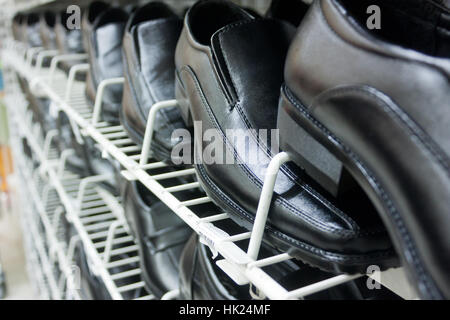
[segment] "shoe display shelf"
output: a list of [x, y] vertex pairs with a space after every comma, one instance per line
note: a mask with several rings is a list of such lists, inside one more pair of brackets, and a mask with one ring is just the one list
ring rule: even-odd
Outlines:
[[[143, 281], [135, 282], [136, 276], [140, 275], [139, 261], [137, 247], [124, 222], [123, 210], [118, 199], [94, 184], [105, 178], [101, 176], [90, 177], [81, 179], [76, 175], [65, 170], [65, 160], [72, 151], [68, 150], [60, 156], [52, 146], [52, 140], [55, 136], [55, 132], [49, 131], [45, 138], [41, 138], [39, 125], [31, 123], [31, 113], [26, 111], [27, 103], [17, 89], [12, 91], [17, 91], [6, 98], [6, 103], [9, 107], [10, 124], [14, 141], [12, 141], [13, 153], [21, 176], [20, 182], [22, 198], [30, 201], [23, 201], [22, 227], [24, 232], [30, 275], [40, 292], [43, 299], [80, 299], [78, 277], [78, 269], [74, 267], [73, 256], [77, 242], [81, 241], [92, 264], [92, 271], [101, 277], [112, 299], [123, 299], [123, 294], [140, 289], [140, 296], [135, 299], [144, 300], [154, 299], [152, 295], [145, 292]], [[37, 158], [34, 162], [25, 156], [21, 146], [20, 138], [25, 138], [33, 153]], [[67, 230], [63, 229], [63, 219], [67, 219], [76, 228], [76, 235], [66, 240]], [[112, 269], [116, 270], [120, 267], [120, 273], [112, 273]], [[44, 231], [38, 229], [39, 224], [43, 226]]]
[[[251, 296], [257, 299], [265, 298], [274, 299], [300, 299], [359, 277], [368, 276], [368, 281], [377, 281], [401, 297], [407, 299], [415, 299], [416, 295], [401, 268], [378, 272], [368, 275], [338, 275], [322, 281], [289, 291], [281, 285], [266, 271], [265, 267], [292, 259], [290, 255], [285, 252], [275, 256], [258, 260], [258, 256], [273, 191], [273, 185], [279, 168], [282, 163], [289, 161], [289, 155], [282, 153], [276, 156], [270, 165], [261, 195], [260, 202], [252, 231], [238, 234], [229, 234], [219, 228], [216, 223], [231, 217], [217, 207], [217, 212], [209, 212], [206, 218], [204, 211], [200, 216], [196, 206], [213, 201], [207, 196], [181, 201], [177, 198], [177, 192], [200, 188], [198, 181], [170, 187], [163, 187], [164, 180], [176, 177], [195, 177], [194, 168], [181, 168], [173, 166], [168, 173], [152, 175], [152, 170], [172, 167], [167, 163], [155, 161], [151, 156], [150, 149], [156, 112], [163, 108], [178, 106], [175, 100], [157, 103], [151, 108], [142, 147], [133, 143], [121, 125], [111, 125], [101, 119], [102, 97], [105, 88], [110, 85], [120, 84], [124, 82], [123, 78], [106, 79], [99, 85], [94, 106], [88, 105], [85, 99], [85, 83], [76, 80], [76, 75], [87, 71], [90, 66], [84, 62], [71, 68], [68, 77], [56, 67], [61, 61], [69, 59], [79, 59], [84, 57], [64, 56], [38, 48], [28, 49], [25, 55], [22, 47], [17, 42], [10, 42], [4, 53], [3, 60], [11, 70], [26, 78], [33, 93], [50, 99], [55, 112], [62, 110], [68, 115], [75, 133], [91, 137], [95, 140], [104, 157], [110, 157], [117, 160], [123, 168], [122, 175], [129, 180], [138, 180], [164, 203], [199, 235], [201, 242], [208, 246], [215, 255], [220, 255], [217, 265], [232, 279], [239, 285], [250, 284]], [[51, 137], [51, 131], [47, 136], [42, 147], [35, 142], [29, 143], [39, 157], [51, 184], [57, 191], [71, 222], [75, 225], [80, 237], [91, 255], [109, 290], [116, 294], [112, 298], [118, 298], [120, 289], [113, 286], [114, 275], [108, 274], [109, 259], [107, 254], [100, 253], [83, 222], [83, 195], [88, 185], [103, 177], [92, 177], [80, 181], [74, 178], [67, 180], [63, 179], [62, 170], [64, 159], [54, 162], [47, 160], [47, 152]], [[103, 253], [114, 252], [108, 247], [112, 241], [121, 239], [120, 232], [126, 232], [122, 218], [123, 213], [119, 201], [115, 199], [117, 215], [114, 222], [102, 223], [110, 229], [103, 234], [108, 236]], [[28, 125], [17, 123], [23, 134], [32, 142], [34, 137]], [[11, 113], [16, 113], [16, 119], [25, 119], [11, 99]], [[236, 243], [244, 240], [249, 242], [247, 251], [242, 250]], [[53, 60], [49, 68], [42, 67], [42, 62], [49, 57]], [[167, 293], [166, 298], [177, 298], [176, 291]], [[73, 182], [71, 191], [64, 190], [64, 185], [69, 185], [69, 180]], [[36, 66], [30, 65], [35, 58]], [[139, 261], [137, 256], [133, 261]]]

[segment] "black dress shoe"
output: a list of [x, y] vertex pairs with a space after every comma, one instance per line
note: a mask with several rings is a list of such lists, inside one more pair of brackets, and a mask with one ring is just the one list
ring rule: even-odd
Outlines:
[[51, 11], [44, 11], [40, 16], [40, 33], [43, 45], [44, 48], [48, 50], [56, 50], [57, 48], [55, 28], [56, 24], [56, 16], [55, 12]]
[[[388, 227], [397, 249], [423, 298], [450, 298], [450, 277], [448, 271], [450, 263], [450, 216], [449, 212], [450, 200], [450, 115], [448, 108], [450, 97], [450, 36], [448, 25], [448, 11], [427, 1], [371, 1], [325, 0], [315, 2], [298, 32], [289, 52], [285, 70], [286, 85], [282, 89], [278, 122], [280, 130], [281, 147], [289, 152], [294, 160], [325, 187], [335, 193], [346, 187], [345, 177], [351, 175], [369, 196]], [[374, 4], [380, 6], [382, 14], [381, 29], [370, 31], [366, 26], [366, 7]]]
[[[174, 99], [175, 66], [174, 61], [175, 49], [182, 27], [182, 20], [165, 4], [158, 2], [151, 2], [135, 11], [127, 23], [123, 44], [124, 52], [125, 80], [123, 100], [121, 112], [121, 122], [135, 143], [142, 144], [149, 112], [153, 104], [161, 101]], [[178, 107], [174, 107], [158, 111], [151, 148], [154, 157], [162, 161], [170, 161], [172, 148], [179, 142], [172, 139], [172, 131], [185, 127]]]
[[[104, 80], [112, 78], [123, 77], [122, 46], [123, 35], [128, 15], [125, 11], [119, 8], [109, 8], [98, 16], [92, 26], [92, 32], [90, 36], [90, 48], [89, 59], [90, 67], [87, 78], [86, 87], [86, 96], [89, 102], [93, 105], [95, 101], [97, 88], [100, 83]], [[102, 110], [102, 116], [103, 120], [114, 124], [119, 122], [119, 110], [121, 106], [123, 88], [123, 84], [115, 84], [107, 87], [104, 92]]]
[[82, 25], [82, 29], [83, 45], [85, 52], [89, 53], [89, 55], [91, 51], [90, 46], [90, 40], [93, 30], [93, 25], [98, 16], [100, 16], [102, 13], [110, 8], [110, 5], [102, 1], [92, 1], [86, 9], [83, 14]]
[[131, 230], [139, 246], [139, 254], [141, 263], [142, 277], [145, 283], [147, 290], [159, 298], [167, 292], [178, 288], [179, 280], [178, 272], [180, 256], [186, 242], [192, 233], [192, 230], [173, 212], [138, 181], [134, 181], [125, 183], [123, 191], [123, 204], [126, 217]]
[[[61, 54], [80, 54], [84, 52], [82, 44], [82, 37], [81, 30], [77, 29], [69, 29], [68, 24], [68, 20], [71, 16], [64, 10], [56, 14], [56, 26], [55, 24], [56, 41], [57, 47]], [[62, 70], [67, 74], [71, 71], [70, 70], [74, 65], [79, 64], [81, 60], [72, 60], [68, 61], [62, 61], [60, 64]], [[78, 73], [76, 80], [82, 81], [86, 78], [84, 73]]]
[[[273, 155], [269, 147], [270, 143], [264, 139], [257, 140], [250, 130], [271, 129], [276, 127], [279, 91], [283, 78], [283, 68], [286, 52], [296, 28], [280, 21], [253, 18], [240, 8], [226, 1], [202, 1], [193, 6], [186, 16], [184, 29], [179, 41], [176, 54], [177, 77], [176, 88], [177, 98], [188, 121], [200, 121], [204, 132], [209, 129], [216, 130], [216, 145], [220, 144], [225, 153], [226, 159], [210, 156], [204, 151], [211, 142], [203, 141], [201, 132], [196, 132], [194, 153], [196, 162], [195, 166], [199, 180], [206, 192], [216, 203], [227, 211], [235, 221], [249, 229], [252, 227], [267, 167]], [[282, 250], [289, 250], [290, 254], [310, 264], [329, 271], [340, 272], [365, 272], [368, 265], [377, 264], [384, 268], [397, 264], [393, 249], [378, 215], [367, 212], [343, 212], [303, 180], [302, 173], [284, 165], [278, 176], [265, 234], [266, 239]], [[247, 132], [233, 131], [234, 137], [223, 138], [230, 133], [229, 129], [247, 129]], [[233, 164], [223, 164], [232, 157]], [[238, 136], [248, 136], [245, 142]]]

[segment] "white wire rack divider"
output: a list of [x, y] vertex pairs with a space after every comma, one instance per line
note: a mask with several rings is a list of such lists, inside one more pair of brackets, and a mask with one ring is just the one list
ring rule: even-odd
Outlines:
[[[82, 134], [89, 136], [95, 140], [104, 153], [117, 160], [125, 169], [122, 174], [129, 180], [138, 180], [193, 229], [208, 246], [224, 258], [216, 263], [226, 273], [239, 285], [250, 284], [258, 289], [257, 297], [266, 297], [272, 299], [298, 299], [309, 295], [352, 280], [363, 275], [341, 275], [289, 292], [261, 268], [291, 259], [287, 252], [258, 261], [258, 253], [265, 225], [275, 178], [280, 164], [278, 160], [289, 161], [288, 157], [285, 153], [277, 156], [270, 166], [273, 170], [264, 185], [255, 223], [252, 231], [234, 235], [229, 235], [214, 224], [220, 221], [229, 218], [228, 214], [219, 211], [206, 217], [201, 217], [192, 209], [197, 205], [212, 202], [211, 198], [204, 196], [199, 198], [180, 201], [176, 196], [179, 191], [200, 188], [197, 182], [165, 188], [162, 183], [165, 179], [176, 177], [195, 177], [194, 168], [183, 169], [172, 167], [172, 172], [152, 175], [147, 172], [152, 169], [170, 167], [168, 163], [158, 162], [149, 157], [148, 148], [143, 148], [133, 143], [121, 125], [113, 125], [101, 121], [101, 89], [97, 96], [93, 111], [84, 98], [84, 82], [75, 81], [75, 73], [87, 70], [86, 64], [71, 71], [69, 80], [63, 74], [55, 82], [52, 77], [42, 77], [38, 84], [39, 90], [52, 100], [57, 107], [65, 112], [78, 126]], [[5, 55], [5, 61], [30, 82], [36, 77], [20, 56], [11, 52]], [[384, 275], [393, 271], [387, 270], [375, 278], [389, 288], [395, 288], [397, 294], [405, 298], [412, 298], [409, 282], [403, 283], [399, 286], [384, 283]], [[150, 146], [152, 136], [154, 116], [150, 113], [144, 140], [145, 146]], [[248, 252], [244, 251], [234, 243], [246, 239], [251, 240]], [[103, 88], [111, 84], [122, 83], [123, 79], [118, 78], [102, 82], [98, 88]], [[157, 107], [176, 106], [176, 101], [158, 103]], [[402, 275], [401, 270], [393, 270]], [[46, 72], [43, 68], [40, 75]]]

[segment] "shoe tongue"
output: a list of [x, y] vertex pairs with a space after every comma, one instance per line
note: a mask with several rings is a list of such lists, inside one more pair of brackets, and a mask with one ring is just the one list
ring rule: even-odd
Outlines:
[[223, 28], [214, 34], [212, 38], [212, 48], [216, 61], [217, 69], [229, 95], [232, 105], [239, 104], [253, 129], [269, 129], [276, 128], [277, 111], [280, 88], [283, 81], [283, 73], [285, 60], [289, 45], [295, 32], [295, 28], [283, 22], [267, 19], [256, 19], [258, 20], [242, 21]]

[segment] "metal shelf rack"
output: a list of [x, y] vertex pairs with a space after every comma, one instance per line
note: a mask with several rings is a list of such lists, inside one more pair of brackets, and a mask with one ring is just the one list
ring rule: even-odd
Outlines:
[[[68, 116], [76, 133], [91, 137], [98, 145], [104, 156], [116, 159], [123, 167], [122, 175], [129, 180], [138, 180], [162, 201], [200, 236], [202, 242], [208, 245], [214, 254], [219, 254], [223, 259], [217, 262], [218, 266], [239, 285], [250, 284], [258, 290], [251, 295], [256, 298], [285, 299], [298, 299], [354, 279], [364, 275], [341, 275], [289, 292], [263, 270], [264, 267], [291, 259], [287, 253], [260, 260], [257, 257], [273, 189], [271, 185], [270, 176], [276, 177], [280, 162], [289, 160], [285, 154], [279, 154], [271, 165], [272, 173], [266, 181], [262, 194], [255, 225], [252, 231], [231, 235], [220, 229], [215, 225], [218, 221], [229, 219], [228, 215], [219, 209], [206, 215], [196, 212], [196, 206], [213, 201], [206, 196], [181, 201], [176, 197], [179, 191], [199, 188], [199, 184], [194, 182], [176, 186], [164, 187], [164, 180], [174, 177], [195, 177], [194, 168], [182, 169], [172, 166], [169, 173], [151, 175], [148, 170], [160, 168], [170, 168], [169, 164], [153, 160], [147, 152], [152, 137], [154, 117], [157, 109], [176, 105], [176, 101], [167, 101], [159, 103], [151, 108], [144, 140], [143, 147], [134, 144], [121, 125], [112, 125], [101, 120], [101, 105], [103, 88], [112, 84], [123, 83], [123, 78], [105, 80], [99, 86], [95, 105], [91, 106], [86, 103], [84, 96], [85, 83], [76, 81], [76, 74], [87, 70], [89, 66], [85, 62], [75, 66], [71, 69], [68, 77], [57, 68], [57, 62], [75, 57], [57, 55], [53, 52], [48, 52], [38, 48], [29, 49], [26, 55], [21, 54], [20, 47], [17, 43], [11, 43], [4, 55], [4, 61], [15, 71], [27, 79], [33, 92], [37, 95], [51, 98], [53, 108], [64, 111]], [[369, 275], [403, 298], [412, 299], [415, 295], [400, 268]], [[52, 167], [47, 166], [46, 170], [66, 209], [84, 242], [92, 244], [85, 227], [75, 213], [76, 206], [69, 198], [60, 178]], [[96, 253], [95, 248], [91, 248], [92, 253], [108, 288], [112, 289], [111, 277], [108, 273], [108, 264]], [[235, 243], [246, 239], [251, 241], [247, 253], [239, 247]], [[43, 68], [40, 64], [46, 56], [52, 57], [51, 68]], [[29, 140], [33, 139], [31, 132], [23, 125], [23, 131]], [[38, 63], [33, 67], [31, 63], [33, 55]], [[41, 160], [46, 161], [40, 149]], [[173, 292], [168, 296], [177, 296]]]
[[[26, 187], [23, 197], [31, 195], [32, 208], [24, 208], [23, 227], [34, 238], [25, 242], [37, 245], [27, 250], [34, 263], [38, 261], [42, 267], [35, 270], [42, 270], [41, 274], [36, 276], [40, 288], [46, 287], [51, 290], [40, 290], [45, 298], [60, 299], [64, 297], [80, 299], [78, 288], [74, 285], [72, 262], [75, 246], [78, 241], [82, 241], [88, 256], [93, 263], [92, 269], [99, 274], [113, 299], [123, 299], [123, 294], [140, 289], [139, 294], [135, 299], [144, 300], [153, 299], [153, 296], [145, 291], [143, 282], [134, 280], [140, 273], [137, 247], [124, 222], [123, 211], [119, 200], [93, 184], [106, 177], [98, 176], [81, 179], [76, 175], [64, 170], [65, 156], [60, 158], [57, 151], [50, 147], [55, 133], [50, 131], [44, 139], [39, 139], [39, 135], [32, 129], [31, 116], [22, 116], [26, 105], [21, 97], [9, 96], [6, 103], [15, 107], [10, 117], [13, 128], [17, 131], [12, 137], [25, 137], [34, 153], [39, 159], [40, 166], [31, 170], [30, 165], [23, 155], [23, 151], [18, 148], [20, 141], [13, 141], [14, 155], [22, 175], [21, 180]], [[77, 235], [71, 238], [69, 243], [65, 243], [64, 238], [65, 231], [61, 230], [62, 214], [76, 227]], [[57, 261], [63, 276], [56, 279], [49, 267]], [[45, 229], [44, 233], [35, 230], [40, 220]], [[69, 294], [63, 295], [63, 289], [66, 284]], [[120, 267], [120, 273], [113, 273], [112, 269]], [[43, 278], [47, 285], [39, 284]], [[38, 257], [33, 256], [37, 251]], [[35, 213], [39, 215], [38, 220]]]

